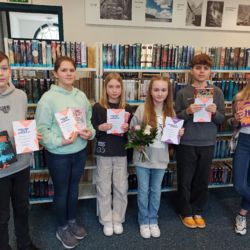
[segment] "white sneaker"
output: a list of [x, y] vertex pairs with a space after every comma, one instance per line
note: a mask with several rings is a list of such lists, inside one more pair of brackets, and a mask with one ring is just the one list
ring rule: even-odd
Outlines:
[[237, 215], [235, 221], [235, 232], [242, 235], [245, 235], [247, 231], [246, 224], [246, 218], [245, 216]]
[[112, 236], [113, 234], [113, 226], [109, 225], [104, 225], [103, 230], [104, 235], [107, 236]]
[[150, 227], [150, 232], [152, 237], [160, 237], [161, 232], [160, 231], [159, 226], [156, 224], [152, 224], [148, 226]]
[[149, 225], [145, 225], [147, 224], [143, 225], [140, 225], [140, 233], [143, 238], [150, 238], [151, 236]]
[[121, 223], [115, 223], [113, 226], [113, 230], [115, 234], [122, 234], [123, 232], [123, 227]]

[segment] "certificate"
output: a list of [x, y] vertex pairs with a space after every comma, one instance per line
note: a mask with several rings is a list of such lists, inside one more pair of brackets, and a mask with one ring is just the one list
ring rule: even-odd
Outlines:
[[79, 132], [86, 128], [86, 113], [84, 108], [70, 108], [73, 114], [74, 118], [76, 122], [76, 126]]
[[166, 117], [165, 124], [164, 129], [163, 127], [163, 132], [162, 136], [161, 141], [171, 144], [179, 144], [180, 142], [179, 130], [183, 127], [184, 121], [184, 120], [176, 118]]
[[34, 120], [23, 120], [21, 121], [14, 121], [13, 124], [14, 137], [16, 149], [16, 153], [19, 154], [26, 153], [39, 150], [39, 143], [37, 137], [36, 121]]
[[107, 123], [113, 124], [111, 129], [107, 131], [107, 134], [120, 134], [125, 132], [121, 129], [121, 125], [125, 123], [125, 109], [107, 109]]
[[60, 112], [55, 113], [55, 116], [62, 133], [64, 138], [67, 140], [68, 139], [71, 137], [72, 133], [78, 131], [76, 124], [77, 124], [74, 118], [72, 110], [67, 108], [67, 109], [64, 110]]

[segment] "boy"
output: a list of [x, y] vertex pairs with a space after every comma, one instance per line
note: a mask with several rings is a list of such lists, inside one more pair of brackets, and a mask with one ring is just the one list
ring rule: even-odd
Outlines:
[[[17, 156], [17, 161], [0, 169], [0, 246], [1, 250], [10, 250], [8, 230], [8, 223], [10, 216], [10, 198], [12, 203], [14, 217], [15, 231], [17, 242], [17, 248], [23, 250], [37, 249], [32, 243], [29, 234], [28, 216], [29, 204], [29, 180], [30, 174], [29, 170], [31, 155], [29, 154], [21, 154]], [[27, 108], [27, 96], [23, 91], [16, 89], [12, 83], [9, 83], [9, 79], [11, 75], [11, 71], [8, 58], [5, 54], [0, 51], [0, 127], [0, 131], [8, 130], [7, 131], [13, 145], [13, 136], [12, 121], [21, 120], [25, 120]]]
[[[184, 120], [184, 124], [185, 132], [177, 149], [177, 169], [178, 191], [179, 201], [178, 203], [180, 215], [182, 222], [187, 228], [206, 228], [206, 223], [202, 216], [202, 210], [208, 198], [208, 185], [209, 173], [214, 150], [214, 146], [216, 141], [217, 125], [222, 123], [224, 119], [224, 99], [222, 91], [215, 86], [208, 84], [207, 80], [209, 79], [211, 72], [212, 60], [207, 54], [200, 54], [193, 57], [191, 65], [192, 84], [180, 90], [177, 94], [175, 106], [177, 117]], [[194, 104], [194, 94], [195, 88], [214, 88], [213, 103], [206, 107], [206, 111], [211, 112], [211, 122], [193, 122], [193, 114], [202, 109], [199, 104]]]

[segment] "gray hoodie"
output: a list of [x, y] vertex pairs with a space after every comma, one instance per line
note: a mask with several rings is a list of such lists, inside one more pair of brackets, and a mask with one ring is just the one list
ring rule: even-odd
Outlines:
[[[13, 121], [24, 120], [26, 119], [27, 105], [27, 96], [22, 90], [16, 89], [14, 85], [11, 82], [9, 88], [4, 92], [0, 94], [0, 131], [7, 130], [11, 141], [14, 147], [13, 131], [12, 124]], [[4, 169], [0, 170], [0, 178], [11, 175], [24, 169], [30, 166], [31, 160], [31, 154], [18, 154], [17, 157], [17, 162], [11, 164], [9, 168]]]

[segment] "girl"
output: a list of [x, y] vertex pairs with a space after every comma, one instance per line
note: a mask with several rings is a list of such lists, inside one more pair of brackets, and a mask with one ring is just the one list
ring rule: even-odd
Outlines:
[[[86, 157], [86, 152], [87, 140], [93, 139], [95, 132], [90, 122], [92, 111], [90, 103], [84, 93], [73, 87], [76, 74], [76, 69], [74, 61], [68, 57], [64, 56], [57, 59], [54, 66], [54, 74], [59, 84], [51, 86], [50, 90], [43, 95], [38, 104], [36, 112], [36, 118], [38, 131], [42, 133], [43, 138], [41, 142], [46, 149], [46, 160], [54, 186], [54, 204], [56, 213], [57, 225], [56, 237], [61, 241], [64, 247], [69, 248], [74, 248], [78, 243], [77, 239], [81, 239], [86, 236], [86, 232], [83, 227], [79, 226], [76, 222], [76, 210], [78, 198], [78, 189], [80, 178], [83, 173]], [[67, 108], [71, 108], [83, 111], [81, 116], [86, 116], [86, 129], [73, 133], [69, 139], [64, 139], [58, 124], [55, 118], [55, 113], [62, 111]]]
[[233, 112], [235, 117], [231, 120], [233, 126], [239, 128], [239, 134], [238, 141], [233, 159], [234, 181], [234, 186], [236, 190], [242, 197], [241, 208], [238, 215], [236, 217], [235, 232], [242, 235], [245, 235], [247, 231], [246, 226], [246, 217], [247, 213], [250, 208], [250, 185], [248, 180], [250, 172], [249, 170], [250, 164], [250, 126], [244, 127], [240, 127], [240, 122], [245, 115], [242, 110], [238, 110], [237, 106], [241, 101], [245, 102], [250, 100], [250, 83], [248, 80], [246, 87], [236, 95], [234, 103], [234, 108]]
[[[140, 227], [140, 233], [143, 238], [158, 237], [160, 236], [160, 230], [158, 226], [158, 212], [160, 204], [161, 190], [161, 185], [163, 177], [169, 161], [168, 145], [160, 140], [166, 116], [174, 117], [175, 115], [172, 104], [172, 92], [170, 83], [168, 78], [159, 76], [151, 79], [149, 86], [148, 93], [144, 104], [140, 105], [137, 109], [131, 121], [130, 127], [133, 127], [137, 125], [141, 125], [142, 123], [152, 125], [150, 126], [158, 128], [157, 136], [154, 141], [150, 146], [145, 148], [146, 153], [150, 160], [143, 162], [141, 160], [141, 153], [138, 151], [134, 151], [133, 161], [136, 167], [136, 170], [138, 182], [138, 205], [139, 211], [138, 216], [138, 220]], [[182, 128], [178, 134], [182, 135], [184, 131]]]
[[[99, 222], [104, 226], [103, 229], [104, 235], [109, 236], [113, 235], [113, 233], [120, 234], [123, 232], [123, 228], [122, 224], [125, 219], [125, 215], [127, 204], [127, 191], [128, 187], [127, 176], [128, 176], [127, 169], [127, 153], [125, 149], [125, 146], [127, 139], [124, 133], [127, 132], [128, 127], [128, 123], [122, 124], [121, 128], [125, 132], [122, 134], [107, 134], [107, 131], [112, 128], [112, 124], [107, 123], [107, 109], [125, 109], [129, 115], [132, 110], [130, 106], [125, 103], [123, 82], [121, 76], [116, 73], [111, 73], [106, 76], [104, 82], [103, 95], [99, 102], [94, 105], [93, 110], [92, 124], [96, 130], [96, 140], [97, 138], [95, 153], [97, 161], [97, 170], [96, 179], [97, 197], [99, 217]], [[128, 114], [127, 116], [127, 123], [128, 121]], [[111, 194], [111, 193], [113, 193], [113, 198]]]
[[[15, 233], [17, 241], [17, 248], [25, 250], [34, 250], [39, 248], [32, 244], [29, 234], [29, 225], [28, 221], [29, 207], [29, 193], [30, 171], [31, 154], [19, 154], [17, 157], [17, 161], [0, 169], [0, 244], [0, 248], [4, 250], [11, 250], [9, 243], [8, 223], [10, 216], [10, 199], [12, 203], [15, 228]], [[4, 53], [0, 51], [0, 118], [0, 131], [7, 131], [12, 144], [14, 145], [12, 122], [14, 121], [26, 119], [27, 105], [27, 95], [21, 90], [16, 88], [9, 80], [11, 76], [11, 71], [8, 58]], [[41, 139], [40, 134], [37, 139]], [[0, 158], [2, 152], [0, 150]]]

